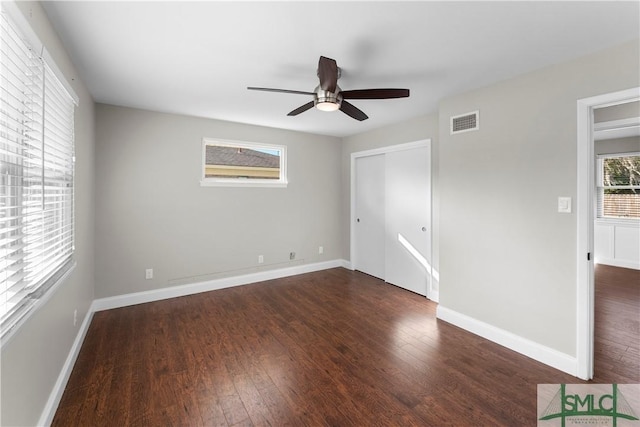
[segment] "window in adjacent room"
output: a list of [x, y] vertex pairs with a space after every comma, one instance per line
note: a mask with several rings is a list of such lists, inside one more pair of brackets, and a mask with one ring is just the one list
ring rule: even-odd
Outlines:
[[631, 218], [640, 219], [640, 153], [619, 153], [621, 154], [601, 155], [597, 156], [597, 191], [597, 213], [599, 218]]
[[1, 29], [0, 34], [2, 62], [0, 69], [0, 89], [2, 101], [0, 105], [0, 335], [5, 338], [42, 299], [73, 265], [74, 219], [73, 212], [74, 190], [74, 113], [76, 98], [59, 79], [55, 66], [44, 49], [36, 49], [26, 41], [21, 28], [16, 25], [4, 7], [0, 21]]
[[272, 145], [204, 138], [203, 142], [202, 163], [202, 185], [227, 186], [260, 186], [283, 187], [287, 186], [286, 167], [286, 146]]

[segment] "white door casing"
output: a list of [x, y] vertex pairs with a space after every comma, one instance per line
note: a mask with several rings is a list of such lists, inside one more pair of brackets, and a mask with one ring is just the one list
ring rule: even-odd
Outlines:
[[594, 250], [594, 212], [595, 174], [593, 124], [593, 108], [615, 105], [640, 99], [640, 87], [625, 90], [577, 100], [577, 194], [576, 205], [577, 227], [576, 259], [577, 279], [576, 312], [576, 376], [585, 380], [593, 379], [594, 339], [594, 264], [593, 260]]

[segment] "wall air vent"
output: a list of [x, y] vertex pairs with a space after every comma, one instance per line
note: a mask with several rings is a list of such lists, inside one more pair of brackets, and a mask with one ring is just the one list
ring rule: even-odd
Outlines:
[[452, 116], [450, 120], [450, 131], [451, 135], [470, 131], [474, 131], [479, 129], [479, 111], [476, 111], [456, 116]]

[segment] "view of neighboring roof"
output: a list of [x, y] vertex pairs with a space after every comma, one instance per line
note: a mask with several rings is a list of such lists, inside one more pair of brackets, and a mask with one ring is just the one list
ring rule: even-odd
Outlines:
[[250, 167], [280, 168], [280, 157], [276, 155], [271, 154], [245, 148], [207, 145], [206, 148], [206, 165], [213, 165], [239, 166]]

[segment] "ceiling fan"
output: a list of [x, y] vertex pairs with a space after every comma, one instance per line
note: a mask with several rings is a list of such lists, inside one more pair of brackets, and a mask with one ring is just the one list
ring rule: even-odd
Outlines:
[[319, 85], [311, 92], [282, 89], [255, 87], [249, 87], [246, 89], [253, 90], [308, 95], [312, 95], [314, 99], [288, 113], [288, 116], [295, 116], [314, 107], [324, 111], [333, 111], [340, 110], [354, 119], [361, 121], [365, 120], [369, 117], [363, 112], [352, 104], [346, 101], [348, 99], [387, 99], [409, 97], [409, 89], [371, 89], [349, 90], [344, 91], [337, 85], [337, 81], [340, 77], [341, 71], [334, 59], [320, 56], [317, 72], [319, 80]]

